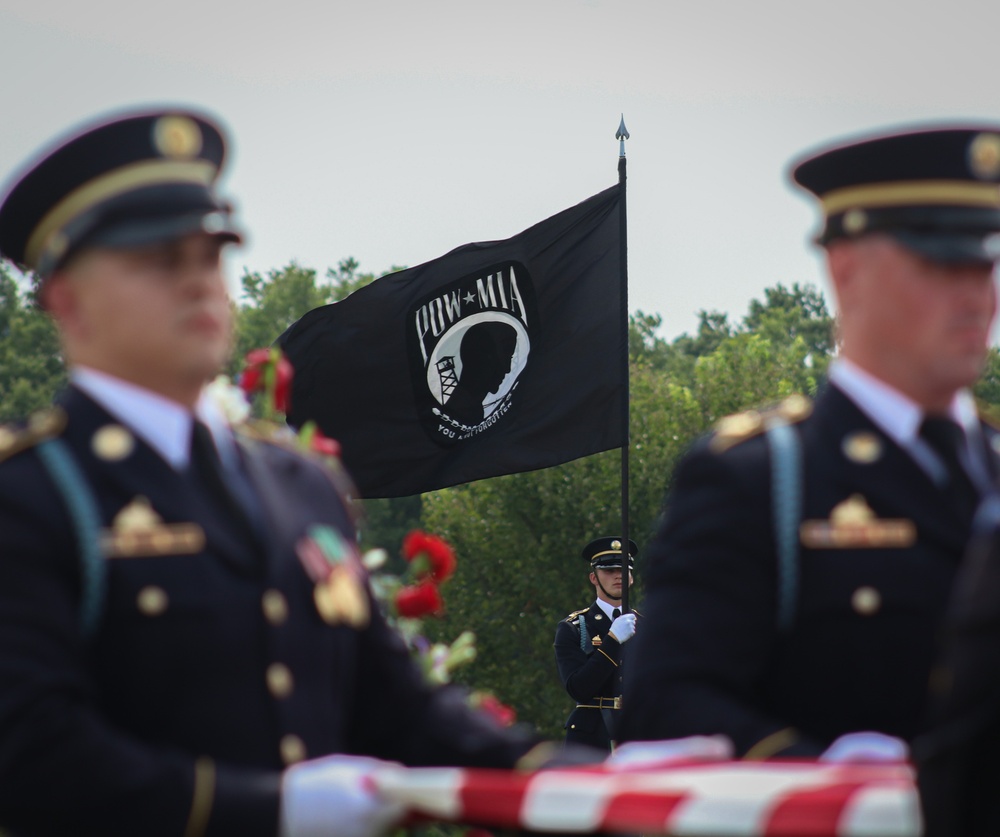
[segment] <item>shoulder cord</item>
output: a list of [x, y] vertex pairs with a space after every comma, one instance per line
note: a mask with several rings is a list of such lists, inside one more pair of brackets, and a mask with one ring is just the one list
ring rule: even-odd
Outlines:
[[589, 644], [589, 637], [586, 624], [585, 615], [581, 614], [577, 619], [577, 623], [579, 627], [580, 635], [580, 642], [581, 650], [588, 654], [593, 652], [593, 648]]
[[73, 456], [64, 442], [59, 439], [49, 439], [39, 444], [37, 448], [40, 458], [62, 495], [73, 524], [80, 555], [82, 592], [80, 614], [82, 631], [85, 638], [89, 639], [94, 635], [102, 612], [105, 587], [106, 567], [100, 545], [100, 516], [93, 494]]
[[788, 424], [782, 421], [775, 421], [768, 429], [766, 435], [769, 444], [772, 476], [772, 506], [774, 530], [777, 554], [777, 625], [779, 632], [787, 632], [793, 624], [798, 596], [799, 576], [798, 545], [798, 529], [801, 517], [802, 491], [802, 462], [800, 441], [797, 432]]

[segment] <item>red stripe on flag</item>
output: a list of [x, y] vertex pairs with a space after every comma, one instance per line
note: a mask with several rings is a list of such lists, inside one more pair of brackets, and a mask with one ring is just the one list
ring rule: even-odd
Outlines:
[[675, 794], [663, 793], [623, 792], [613, 796], [602, 819], [602, 831], [625, 833], [640, 831], [663, 832], [674, 809], [681, 803], [689, 798], [687, 793], [680, 791]]
[[839, 821], [847, 804], [855, 793], [872, 784], [858, 781], [835, 784], [816, 789], [793, 792], [777, 802], [768, 819], [766, 834], [770, 837], [826, 837], [837, 834]]
[[520, 828], [521, 809], [526, 790], [534, 774], [521, 774], [510, 771], [478, 769], [467, 771], [460, 793], [461, 805], [461, 822], [497, 827]]

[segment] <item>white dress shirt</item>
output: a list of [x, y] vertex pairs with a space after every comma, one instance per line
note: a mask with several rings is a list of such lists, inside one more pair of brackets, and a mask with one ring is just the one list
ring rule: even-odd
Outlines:
[[231, 430], [219, 408], [203, 393], [193, 413], [178, 403], [144, 388], [88, 367], [78, 366], [71, 370], [70, 380], [73, 385], [89, 396], [145, 442], [177, 471], [184, 471], [189, 465], [191, 433], [194, 418], [201, 420], [209, 428], [223, 464], [228, 468], [234, 466], [237, 455]]
[[[828, 378], [839, 389], [889, 437], [910, 454], [920, 467], [939, 485], [947, 482], [947, 468], [927, 442], [918, 435], [925, 412], [916, 402], [847, 359], [840, 357], [831, 362]], [[969, 390], [963, 389], [954, 394], [946, 415], [956, 422], [963, 431], [965, 444], [959, 454], [963, 466], [981, 490], [990, 485], [991, 479], [982, 455], [986, 448], [974, 400]]]

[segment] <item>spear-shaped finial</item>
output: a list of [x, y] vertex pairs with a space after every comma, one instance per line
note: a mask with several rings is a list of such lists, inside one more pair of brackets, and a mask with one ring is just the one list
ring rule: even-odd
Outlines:
[[625, 142], [630, 136], [629, 132], [628, 132], [624, 122], [624, 117], [622, 113], [620, 124], [616, 133], [615, 138], [620, 140], [620, 157], [625, 157]]

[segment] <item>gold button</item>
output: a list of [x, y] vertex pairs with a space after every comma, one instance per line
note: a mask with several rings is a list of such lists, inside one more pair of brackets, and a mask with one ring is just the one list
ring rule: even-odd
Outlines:
[[157, 586], [146, 586], [140, 590], [137, 596], [137, 606], [140, 612], [147, 616], [158, 616], [165, 612], [168, 608], [169, 600], [167, 593], [161, 588]]
[[265, 617], [270, 624], [276, 626], [283, 624], [286, 620], [288, 615], [287, 601], [282, 593], [275, 589], [269, 589], [263, 594], [262, 601], [262, 607]]
[[857, 431], [844, 438], [841, 445], [842, 450], [849, 460], [859, 464], [870, 464], [879, 460], [882, 455], [882, 444], [878, 437], [873, 433], [866, 431]]
[[135, 442], [134, 438], [130, 431], [121, 425], [113, 424], [108, 424], [97, 430], [91, 439], [91, 446], [94, 453], [100, 459], [111, 462], [119, 461], [130, 455], [134, 448]]
[[849, 235], [857, 235], [863, 232], [868, 224], [868, 215], [863, 209], [853, 208], [845, 212], [842, 221], [842, 229]]
[[267, 668], [266, 677], [268, 688], [274, 698], [283, 699], [291, 695], [293, 688], [293, 677], [288, 667], [281, 663], [273, 663]]
[[869, 586], [865, 586], [857, 589], [853, 594], [851, 598], [851, 603], [854, 610], [859, 614], [865, 616], [873, 615], [881, 608], [881, 594], [874, 588]]
[[279, 745], [281, 757], [285, 765], [288, 766], [304, 760], [306, 757], [306, 750], [305, 745], [301, 738], [293, 734], [288, 734], [281, 738]]

